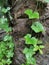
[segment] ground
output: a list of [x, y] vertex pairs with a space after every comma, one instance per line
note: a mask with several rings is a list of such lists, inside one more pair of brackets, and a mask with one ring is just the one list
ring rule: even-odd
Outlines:
[[[13, 61], [12, 65], [22, 65], [20, 64], [25, 63], [25, 57], [23, 53], [22, 52], [25, 46], [25, 43], [23, 37], [24, 39], [24, 37], [27, 33], [31, 33], [32, 35], [32, 32], [34, 36], [35, 35], [39, 36], [39, 39], [40, 37], [43, 41], [43, 43], [45, 47], [43, 50], [43, 55], [40, 55], [38, 52], [35, 57], [36, 57], [37, 61], [37, 65], [49, 65], [49, 5], [45, 3], [44, 5], [41, 1], [41, 4], [43, 5], [38, 6], [40, 5], [36, 5], [38, 4], [32, 0], [26, 0], [28, 1], [24, 0], [26, 1], [20, 0], [19, 1], [17, 0], [13, 2], [12, 3], [11, 13], [13, 17], [13, 21], [11, 21], [11, 26], [13, 30], [12, 34], [14, 41], [15, 45], [14, 54]], [[35, 21], [40, 21], [43, 25], [45, 29], [45, 33], [41, 34], [39, 34], [39, 35], [34, 33], [34, 32], [31, 31], [30, 27], [33, 21], [34, 22]], [[24, 10], [28, 8], [32, 8], [30, 9], [35, 10], [37, 9], [40, 14], [40, 19], [38, 20], [30, 20], [27, 18], [29, 17], [24, 14]], [[39, 1], [39, 3], [40, 3], [40, 2]], [[13, 3], [14, 3], [14, 4], [13, 5]]]

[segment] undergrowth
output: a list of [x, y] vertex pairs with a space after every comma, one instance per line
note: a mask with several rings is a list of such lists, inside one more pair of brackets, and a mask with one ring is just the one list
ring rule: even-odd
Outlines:
[[[10, 7], [4, 7], [5, 4], [7, 4], [7, 0], [0, 0], [0, 4], [1, 2], [0, 7], [0, 30], [1, 30], [5, 31], [6, 34], [3, 38], [1, 42], [0, 40], [0, 65], [10, 65], [12, 62], [12, 58], [14, 54], [14, 45], [12, 35], [11, 37], [10, 33], [12, 30], [11, 26], [10, 28], [9, 25], [9, 21], [6, 15], [6, 14], [10, 13]], [[10, 14], [10, 16], [11, 16], [11, 15]]]

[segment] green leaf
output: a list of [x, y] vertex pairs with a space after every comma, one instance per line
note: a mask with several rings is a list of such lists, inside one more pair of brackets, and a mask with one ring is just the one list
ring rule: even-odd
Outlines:
[[37, 33], [45, 31], [44, 30], [44, 29], [43, 25], [39, 22], [34, 22], [36, 23], [32, 24], [31, 28], [33, 28], [31, 29]]
[[7, 33], [12, 31], [12, 28], [11, 27], [7, 27], [3, 29], [7, 32]]
[[35, 52], [39, 50], [39, 47], [36, 45], [33, 50], [34, 52], [35, 50]]
[[42, 45], [38, 46], [42, 49], [46, 47]]
[[27, 59], [27, 64], [31, 64], [36, 65], [36, 61], [35, 58], [29, 57]]
[[27, 44], [31, 44], [31, 34], [27, 34], [24, 38], [25, 40], [26, 45]]
[[11, 32], [12, 30], [12, 28], [8, 26], [8, 22], [7, 18], [2, 17], [1, 19], [0, 17], [0, 28], [7, 32]]
[[32, 18], [36, 18], [39, 19], [39, 13], [35, 11], [34, 10], [32, 17]]
[[8, 65], [10, 65], [12, 63], [11, 59], [8, 59], [7, 62]]
[[24, 13], [28, 15], [28, 16], [32, 15], [33, 11], [31, 9], [27, 9], [27, 11], [26, 9]]
[[28, 34], [24, 37], [25, 39], [25, 43], [28, 44], [33, 44], [33, 45], [37, 44], [38, 41], [39, 40], [34, 37], [32, 37], [32, 39], [30, 34]]
[[28, 48], [24, 48], [23, 52], [25, 55], [28, 51]]
[[27, 11], [26, 9], [24, 13], [29, 16], [29, 19], [34, 19], [35, 18], [39, 19], [39, 13], [36, 11], [33, 12], [31, 9], [27, 9]]
[[7, 34], [4, 38], [4, 41], [7, 41], [12, 40], [12, 37], [8, 35]]
[[7, 56], [7, 58], [13, 57], [14, 53], [13, 53], [10, 51], [8, 51]]
[[32, 56], [33, 50], [34, 49], [25, 48], [23, 51], [24, 54], [30, 54], [28, 55]]
[[31, 64], [36, 65], [36, 59], [34, 58], [31, 59]]
[[[33, 60], [32, 62], [31, 60], [33, 51], [32, 49], [25, 48], [23, 52], [25, 54], [26, 58], [27, 64], [32, 64], [30, 63], [33, 62]], [[31, 62], [28, 62], [30, 61], [31, 61]]]
[[7, 43], [7, 45], [8, 47], [13, 49], [14, 47], [14, 45], [11, 41]]
[[30, 43], [34, 45], [38, 43], [38, 39], [34, 37], [32, 37], [31, 40], [32, 43]]

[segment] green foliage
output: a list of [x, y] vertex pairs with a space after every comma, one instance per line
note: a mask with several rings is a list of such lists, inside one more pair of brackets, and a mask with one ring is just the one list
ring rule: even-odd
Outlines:
[[[2, 63], [2, 65], [6, 65], [6, 64], [10, 65], [12, 61], [11, 60], [11, 56], [12, 58], [14, 53], [13, 52], [14, 45], [12, 41], [11, 40], [13, 39], [7, 41], [7, 38], [6, 40], [5, 38], [6, 41], [2, 41], [0, 43], [0, 63]], [[9, 38], [10, 39], [10, 35]]]
[[35, 37], [31, 37], [31, 34], [27, 34], [24, 38], [25, 38], [25, 43], [28, 44], [32, 45], [33, 47], [32, 51], [33, 50], [34, 51], [38, 51], [39, 49], [39, 51], [43, 48], [45, 47], [43, 45], [39, 45], [43, 43], [42, 42], [36, 38]]
[[26, 58], [26, 65], [34, 64], [35, 65], [36, 63], [36, 62], [35, 58], [31, 57], [36, 53], [34, 52], [33, 51], [33, 46], [29, 48], [25, 48], [23, 52], [25, 54]]
[[0, 29], [2, 29], [7, 32], [9, 32], [13, 30], [11, 29], [13, 28], [9, 27], [8, 23], [8, 19], [3, 16], [4, 17], [0, 18]]
[[36, 23], [32, 24], [31, 28], [33, 28], [31, 29], [37, 33], [45, 31], [44, 30], [44, 29], [43, 25], [39, 22], [34, 22]]
[[27, 11], [26, 9], [24, 13], [29, 16], [29, 19], [34, 19], [35, 18], [39, 19], [39, 13], [36, 11], [33, 12], [31, 9], [27, 9]]
[[[11, 10], [10, 9], [10, 7], [4, 8], [4, 5], [7, 0], [0, 0], [0, 4], [1, 2], [0, 7], [0, 30], [4, 30], [6, 33], [6, 34], [3, 39], [4, 40], [0, 41], [0, 65], [10, 65], [12, 62], [11, 58], [13, 57], [14, 53], [14, 45], [12, 37], [9, 33], [10, 31], [11, 33], [12, 29], [13, 28], [9, 27], [9, 23], [8, 19], [5, 14], [8, 13], [6, 12], [11, 13], [7, 11]], [[9, 15], [11, 16], [10, 13]], [[2, 2], [3, 2], [3, 3], [2, 4]]]
[[[25, 47], [23, 51], [23, 53], [24, 53], [26, 58], [26, 62], [25, 65], [31, 65], [29, 64], [34, 65], [36, 65], [36, 58], [35, 60], [34, 56], [38, 50], [40, 54], [43, 54], [42, 48], [43, 50], [44, 46], [42, 45], [42, 41], [35, 37], [32, 37], [31, 34], [28, 34], [24, 36], [25, 44], [30, 46], [28, 47], [30, 48]], [[42, 32], [45, 31], [43, 25], [39, 22], [34, 22], [31, 27], [32, 30], [36, 33]], [[36, 19], [34, 18], [39, 19], [39, 13], [35, 11], [34, 12], [30, 9], [27, 9], [27, 11], [26, 9], [24, 13], [28, 15], [29, 17], [29, 19]]]
[[6, 35], [3, 40], [6, 41], [12, 41], [12, 37], [8, 35]]
[[34, 37], [31, 37], [31, 34], [27, 34], [24, 38], [25, 38], [25, 43], [28, 44], [33, 44], [31, 45], [37, 44], [38, 41], [39, 40]]
[[29, 43], [30, 47], [30, 48], [25, 47], [23, 51], [24, 55], [25, 53], [26, 58], [26, 62], [27, 64], [25, 65], [30, 65], [31, 64], [36, 65], [36, 61], [34, 57], [34, 56], [38, 50], [40, 54], [43, 54], [42, 50], [44, 47], [42, 44], [41, 46], [42, 42], [41, 41], [34, 37], [31, 37], [31, 34], [27, 34], [24, 38], [25, 38], [25, 42], [28, 46]]
[[12, 30], [10, 26], [9, 28], [8, 21], [8, 19], [3, 16], [4, 17], [0, 18], [0, 29], [2, 29], [7, 32], [10, 32]]

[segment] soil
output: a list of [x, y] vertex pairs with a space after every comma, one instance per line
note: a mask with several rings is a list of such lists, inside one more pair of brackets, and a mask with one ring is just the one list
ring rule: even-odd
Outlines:
[[[23, 38], [27, 33], [31, 33], [32, 35], [34, 35], [38, 37], [43, 40], [43, 43], [45, 45], [45, 48], [43, 49], [43, 55], [41, 55], [38, 52], [35, 57], [36, 57], [37, 60], [37, 65], [49, 65], [49, 4], [43, 3], [42, 2], [39, 2], [41, 4], [37, 5], [37, 3], [34, 1], [33, 0], [28, 0], [26, 1], [26, 0], [15, 0], [15, 1], [12, 1], [12, 4], [11, 5], [12, 5], [11, 12], [13, 16], [13, 21], [11, 21], [11, 25], [13, 29], [13, 32], [12, 31], [13, 39], [14, 39], [15, 48], [14, 48], [14, 57], [13, 57], [13, 63], [11, 65], [21, 65], [22, 63], [25, 63], [25, 55], [22, 52], [25, 46], [26, 46]], [[30, 29], [31, 24], [36, 21], [40, 21], [43, 25], [45, 29], [45, 33], [36, 34], [36, 33], [32, 32], [32, 30]], [[34, 10], [38, 10], [39, 13], [40, 13], [40, 19], [39, 20], [34, 19], [34, 20], [30, 20], [28, 19], [28, 16], [25, 15], [24, 12], [24, 10], [29, 8], [32, 9], [34, 11]], [[10, 1], [9, 1], [10, 2]], [[14, 3], [14, 4], [13, 4]]]

